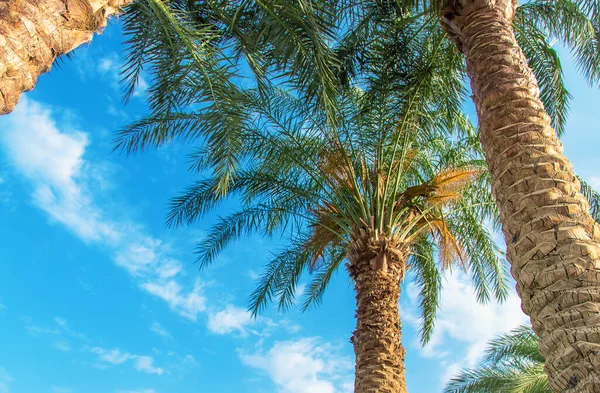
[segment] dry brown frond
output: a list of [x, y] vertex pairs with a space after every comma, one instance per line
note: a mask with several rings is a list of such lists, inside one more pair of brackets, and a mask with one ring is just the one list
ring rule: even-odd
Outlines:
[[439, 251], [439, 260], [443, 268], [447, 268], [455, 262], [460, 262], [463, 267], [465, 267], [466, 256], [466, 252], [451, 232], [443, 218], [427, 220], [433, 235], [436, 240], [436, 244]]
[[442, 171], [433, 178], [430, 182], [430, 184], [436, 187], [435, 194], [436, 196], [440, 196], [452, 194], [458, 194], [478, 176], [484, 171], [479, 168], [461, 168], [459, 169], [447, 169]]

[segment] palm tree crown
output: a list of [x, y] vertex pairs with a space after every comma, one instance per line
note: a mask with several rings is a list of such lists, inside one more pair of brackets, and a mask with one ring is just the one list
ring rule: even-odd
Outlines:
[[[433, 327], [440, 289], [442, 269], [460, 261], [471, 273], [481, 300], [488, 300], [491, 292], [498, 297], [505, 296], [502, 263], [488, 231], [482, 224], [487, 219], [493, 219], [495, 210], [474, 132], [465, 118], [456, 118], [448, 130], [461, 129], [462, 137], [451, 139], [434, 132], [413, 132], [414, 124], [402, 124], [394, 107], [396, 103], [388, 97], [381, 97], [382, 107], [366, 109], [361, 104], [366, 97], [361, 90], [356, 91], [340, 100], [344, 116], [338, 127], [328, 127], [323, 111], [313, 111], [299, 100], [286, 93], [273, 91], [265, 98], [254, 92], [246, 95], [250, 115], [244, 127], [245, 153], [242, 164], [233, 176], [228, 194], [215, 193], [219, 180], [218, 175], [209, 177], [189, 188], [185, 194], [173, 201], [169, 222], [174, 225], [191, 224], [215, 207], [223, 198], [235, 195], [242, 201], [240, 210], [219, 220], [199, 247], [199, 259], [202, 265], [212, 262], [228, 243], [240, 236], [256, 232], [272, 236], [283, 231], [290, 237], [289, 245], [270, 262], [252, 298], [251, 310], [258, 312], [273, 298], [283, 311], [294, 303], [294, 291], [304, 271], [313, 272], [313, 280], [306, 292], [305, 307], [320, 301], [333, 273], [350, 254], [375, 252], [379, 248], [386, 248], [408, 260], [422, 293], [424, 339], [428, 338]], [[436, 118], [435, 112], [412, 119], [423, 124]], [[200, 159], [194, 168], [204, 170], [209, 163]]]

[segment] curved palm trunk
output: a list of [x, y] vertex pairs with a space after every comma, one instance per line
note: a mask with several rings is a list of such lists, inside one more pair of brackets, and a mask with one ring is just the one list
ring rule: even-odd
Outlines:
[[400, 291], [400, 283], [405, 267], [404, 261], [400, 261], [398, 257], [388, 251], [381, 251], [377, 255], [372, 252], [368, 251], [363, 253], [354, 253], [349, 256], [350, 262], [347, 269], [355, 283], [357, 309], [356, 314], [357, 326], [351, 340], [354, 346], [356, 358], [355, 393], [407, 393], [406, 387], [404, 362], [405, 351], [401, 343], [401, 325], [398, 306]]
[[515, 38], [511, 24], [517, 2], [509, 0], [456, 0], [444, 13], [448, 30], [466, 56], [467, 66], [479, 120], [481, 138], [493, 182], [493, 191], [499, 207], [504, 234], [508, 247], [508, 257], [522, 302], [522, 308], [531, 318], [534, 329], [541, 340], [540, 349], [546, 360], [546, 368], [553, 391], [562, 393], [585, 392], [600, 392], [600, 229], [588, 212], [588, 203], [580, 192], [580, 185], [567, 158], [562, 153], [562, 147], [540, 100], [537, 82]]
[[108, 17], [118, 12], [121, 8], [134, 0], [9, 0], [0, 4], [0, 115], [10, 113], [17, 103], [22, 92], [32, 90], [39, 75], [48, 71], [57, 56], [64, 54], [91, 40], [94, 33], [106, 26]]

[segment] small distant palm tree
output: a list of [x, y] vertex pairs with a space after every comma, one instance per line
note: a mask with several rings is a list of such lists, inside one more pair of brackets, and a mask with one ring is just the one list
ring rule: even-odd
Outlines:
[[[431, 109], [424, 105], [406, 115], [405, 102], [392, 93], [378, 97], [376, 105], [365, 105], [374, 98], [357, 89], [340, 99], [341, 116], [335, 127], [328, 125], [325, 113], [288, 94], [274, 90], [265, 95], [247, 91], [242, 152], [226, 192], [221, 192], [219, 173], [202, 180], [173, 202], [169, 223], [175, 225], [194, 223], [226, 198], [234, 197], [242, 203], [239, 210], [218, 220], [198, 249], [201, 267], [213, 262], [224, 248], [237, 238], [255, 233], [288, 236], [290, 242], [268, 264], [251, 299], [251, 309], [256, 315], [272, 300], [284, 311], [295, 302], [295, 290], [307, 272], [313, 277], [305, 292], [304, 309], [320, 302], [333, 275], [344, 263], [356, 288], [357, 326], [352, 338], [356, 355], [356, 392], [405, 392], [404, 351], [400, 340], [401, 329], [398, 305], [401, 284], [408, 272], [419, 289], [422, 312], [422, 339], [426, 343], [434, 327], [444, 270], [457, 264], [471, 274], [480, 301], [506, 296], [503, 263], [484, 223], [494, 219], [496, 211], [475, 131], [465, 117], [447, 115], [446, 108]], [[194, 168], [204, 173], [213, 166], [206, 156], [206, 144], [194, 156]], [[144, 127], [124, 133], [122, 143], [134, 143], [145, 134]], [[456, 129], [462, 132], [449, 137]]]
[[444, 393], [552, 393], [548, 383], [548, 378], [544, 371], [545, 360], [539, 350], [539, 340], [529, 326], [522, 326], [507, 334], [502, 335], [491, 342], [483, 361], [473, 368], [464, 370], [450, 381], [444, 390]]

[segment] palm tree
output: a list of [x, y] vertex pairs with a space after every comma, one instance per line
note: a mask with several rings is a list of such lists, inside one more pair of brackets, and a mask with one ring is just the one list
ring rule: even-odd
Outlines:
[[[274, 299], [283, 311], [293, 303], [295, 289], [303, 273], [308, 270], [314, 276], [304, 308], [319, 302], [334, 272], [346, 260], [357, 290], [358, 321], [353, 340], [357, 356], [356, 391], [405, 391], [404, 368], [397, 303], [400, 292], [399, 284], [409, 266], [422, 294], [422, 341], [427, 342], [433, 329], [440, 290], [442, 269], [458, 259], [470, 273], [481, 301], [505, 296], [501, 262], [487, 229], [481, 226], [485, 218], [495, 218], [495, 205], [490, 195], [475, 132], [461, 112], [461, 104], [455, 93], [461, 85], [460, 73], [447, 73], [448, 78], [433, 77], [438, 69], [445, 69], [448, 61], [456, 61], [457, 56], [449, 51], [442, 57], [427, 35], [414, 49], [403, 72], [386, 88], [365, 92], [353, 88], [340, 102], [327, 107], [321, 98], [328, 95], [292, 79], [292, 86], [300, 88], [302, 100], [266, 85], [250, 92], [237, 89], [235, 112], [223, 112], [216, 100], [210, 105], [196, 105], [198, 87], [204, 83], [193, 65], [189, 69], [193, 76], [174, 94], [176, 105], [169, 106], [166, 114], [156, 113], [122, 130], [116, 147], [128, 153], [177, 140], [201, 144], [191, 153], [192, 169], [212, 176], [196, 184], [175, 201], [168, 221], [173, 225], [192, 224], [226, 197], [239, 197], [243, 203], [241, 211], [222, 219], [199, 248], [201, 266], [212, 262], [228, 243], [240, 236], [258, 231], [267, 235], [282, 233], [290, 236], [289, 247], [272, 260], [251, 301], [255, 315]], [[441, 266], [434, 263], [437, 249]], [[338, 108], [333, 119], [329, 109]]]
[[337, 51], [341, 59], [340, 76], [350, 84], [375, 62], [386, 63], [391, 73], [382, 82], [391, 80], [407, 51], [404, 40], [399, 45], [395, 40], [407, 27], [417, 35], [427, 34], [436, 41], [441, 54], [457, 48], [466, 62], [466, 72], [471, 82], [471, 93], [478, 113], [480, 137], [491, 176], [493, 193], [497, 200], [510, 263], [524, 311], [530, 316], [534, 330], [541, 338], [540, 348], [544, 355], [552, 389], [556, 392], [600, 392], [600, 356], [597, 349], [600, 345], [600, 323], [597, 317], [600, 306], [600, 268], [597, 261], [600, 256], [600, 230], [588, 211], [589, 206], [580, 189], [580, 183], [563, 151], [555, 130], [563, 131], [568, 97], [563, 85], [559, 59], [549, 40], [555, 38], [571, 50], [584, 76], [594, 85], [600, 80], [600, 2], [593, 0], [534, 0], [518, 5], [516, 0], [477, 0], [348, 2], [339, 1], [341, 14], [345, 9], [345, 34]]
[[76, 1], [54, 0], [10, 0], [0, 4], [0, 72], [0, 115], [10, 113], [17, 103], [22, 92], [32, 90], [40, 74], [48, 71], [56, 58], [91, 40], [94, 34], [105, 27], [110, 16], [118, 13], [133, 0], [80, 0]]
[[[401, 284], [407, 273], [411, 273], [421, 293], [423, 342], [428, 340], [434, 327], [443, 271], [457, 263], [470, 273], [481, 301], [504, 297], [506, 293], [501, 259], [487, 229], [482, 223], [494, 215], [495, 209], [474, 132], [465, 117], [448, 115], [443, 107], [435, 111], [423, 106], [407, 115], [405, 101], [392, 94], [381, 94], [377, 109], [363, 104], [373, 98], [356, 89], [340, 100], [341, 117], [335, 127], [328, 126], [325, 113], [289, 94], [273, 90], [265, 95], [247, 91], [245, 105], [248, 115], [244, 120], [244, 144], [237, 169], [231, 175], [230, 186], [225, 193], [219, 191], [220, 177], [218, 173], [198, 182], [173, 202], [168, 222], [172, 225], [192, 224], [227, 198], [236, 198], [242, 202], [239, 210], [218, 220], [198, 249], [201, 266], [209, 265], [228, 244], [241, 236], [257, 233], [286, 236], [290, 241], [268, 264], [251, 299], [251, 309], [256, 315], [272, 300], [284, 311], [295, 303], [295, 290], [307, 271], [312, 277], [303, 305], [303, 309], [320, 302], [333, 275], [344, 262], [356, 289], [357, 325], [352, 338], [356, 356], [355, 392], [405, 392], [404, 351], [401, 342], [401, 327], [398, 306]], [[194, 156], [194, 170], [204, 173], [213, 165], [204, 158], [211, 145], [203, 145]], [[143, 130], [135, 129], [123, 134], [123, 143], [134, 141]], [[447, 134], [457, 129], [463, 132], [450, 139]], [[430, 132], [413, 132], [417, 127]], [[183, 135], [170, 133], [167, 139]]]
[[551, 393], [547, 376], [544, 372], [545, 358], [540, 354], [539, 339], [529, 326], [522, 326], [509, 333], [501, 335], [491, 342], [485, 356], [484, 360], [474, 368], [465, 370], [451, 380], [444, 389], [444, 393]]

